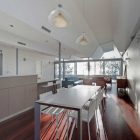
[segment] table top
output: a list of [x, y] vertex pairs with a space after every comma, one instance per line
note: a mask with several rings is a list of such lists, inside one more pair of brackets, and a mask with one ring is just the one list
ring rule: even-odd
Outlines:
[[100, 86], [96, 86], [82, 85], [77, 85], [77, 86], [67, 89], [60, 90], [57, 94], [54, 94], [48, 97], [46, 97], [46, 99], [36, 101], [36, 103], [42, 104], [45, 105], [50, 105], [50, 106], [52, 105], [60, 107], [78, 109], [82, 109], [83, 106], [91, 97], [95, 93], [100, 89]]

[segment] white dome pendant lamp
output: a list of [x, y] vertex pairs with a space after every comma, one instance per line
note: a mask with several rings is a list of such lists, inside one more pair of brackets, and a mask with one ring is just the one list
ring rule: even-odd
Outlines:
[[[89, 42], [88, 38], [85, 32], [84, 32], [76, 39], [76, 43], [82, 46], [87, 46]], [[85, 5], [84, 2], [86, 1], [83, 0], [83, 15], [85, 18]]]
[[89, 37], [87, 37], [85, 32], [84, 32], [77, 38], [76, 43], [82, 45], [80, 46], [84, 46], [88, 45], [88, 41], [89, 43], [88, 38]]
[[64, 28], [68, 27], [68, 26], [70, 23], [70, 17], [66, 10], [65, 10], [61, 4], [58, 4], [58, 7], [49, 14], [48, 19], [49, 23], [53, 26], [57, 27], [58, 28]]

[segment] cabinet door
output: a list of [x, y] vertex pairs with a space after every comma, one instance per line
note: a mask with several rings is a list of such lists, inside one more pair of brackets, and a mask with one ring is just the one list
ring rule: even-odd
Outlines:
[[35, 84], [31, 84], [33, 85], [29, 85], [25, 87], [25, 108], [31, 107], [34, 106], [34, 102], [36, 101], [37, 97], [37, 85]]
[[25, 100], [24, 87], [17, 87], [15, 88], [10, 88], [9, 91], [9, 111], [10, 115], [18, 112], [24, 109]]
[[9, 105], [8, 98], [9, 90], [7, 89], [1, 89], [0, 92], [0, 119], [1, 119], [8, 116], [9, 114]]

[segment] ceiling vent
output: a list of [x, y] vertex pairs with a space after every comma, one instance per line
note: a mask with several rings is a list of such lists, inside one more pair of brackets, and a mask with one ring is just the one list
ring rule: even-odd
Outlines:
[[21, 42], [17, 42], [18, 44], [26, 46], [26, 43]]
[[51, 33], [51, 30], [47, 28], [44, 26], [40, 27], [45, 31], [49, 33]]

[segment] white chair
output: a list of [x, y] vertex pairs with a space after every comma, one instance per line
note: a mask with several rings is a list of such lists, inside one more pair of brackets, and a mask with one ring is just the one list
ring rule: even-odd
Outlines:
[[[59, 139], [58, 128], [58, 124], [59, 122], [58, 117], [60, 113], [64, 112], [64, 109], [59, 108], [55, 107], [51, 107], [43, 105], [41, 105], [40, 109], [41, 107], [41, 112], [42, 114], [51, 115], [52, 119], [54, 117], [56, 118], [56, 139]], [[47, 97], [52, 96], [53, 96], [52, 91], [48, 92], [45, 93], [40, 95], [40, 99], [43, 100], [45, 100]], [[52, 122], [53, 120], [50, 121]]]
[[[82, 116], [81, 114], [82, 118], [82, 121], [87, 122], [88, 128], [88, 132], [89, 140], [91, 140], [90, 131], [90, 125], [89, 125], [91, 120], [93, 117], [95, 113], [96, 107], [96, 100], [90, 100], [92, 101], [88, 101], [85, 105], [82, 110]], [[76, 111], [72, 111], [69, 115], [69, 117], [71, 117], [76, 118], [77, 121], [77, 113]]]
[[89, 108], [90, 102], [94, 100], [95, 102], [96, 100], [95, 114], [95, 118], [97, 125], [96, 134], [98, 135], [99, 132], [100, 134], [99, 124], [97, 112], [98, 108], [100, 109], [100, 107], [99, 107], [103, 98], [103, 89], [98, 89], [100, 90], [95, 93], [94, 94], [84, 106], [84, 109], [88, 110], [87, 109]]
[[97, 125], [98, 130], [97, 128], [97, 133], [101, 134], [100, 133], [99, 125], [98, 114], [98, 108], [100, 111], [102, 116], [103, 116], [102, 105], [101, 105], [103, 98], [104, 88], [103, 88], [99, 90], [96, 96], [96, 108], [95, 113]]
[[98, 109], [98, 107], [101, 112], [102, 115], [103, 113], [101, 103], [102, 103], [103, 97], [105, 91], [103, 87], [102, 89], [101, 89], [92, 96], [89, 100], [84, 107], [86, 109], [88, 109], [89, 104], [92, 100], [96, 100], [96, 104], [95, 113], [95, 117], [97, 124], [97, 128], [99, 128], [95, 131], [97, 131], [96, 134], [100, 133], [99, 125], [98, 114], [97, 116], [98, 112], [97, 114]]
[[97, 101], [98, 99], [97, 105], [99, 108], [103, 116], [103, 112], [102, 105], [104, 109], [104, 104], [102, 104], [102, 103], [104, 96], [105, 91], [103, 87], [98, 94]]

